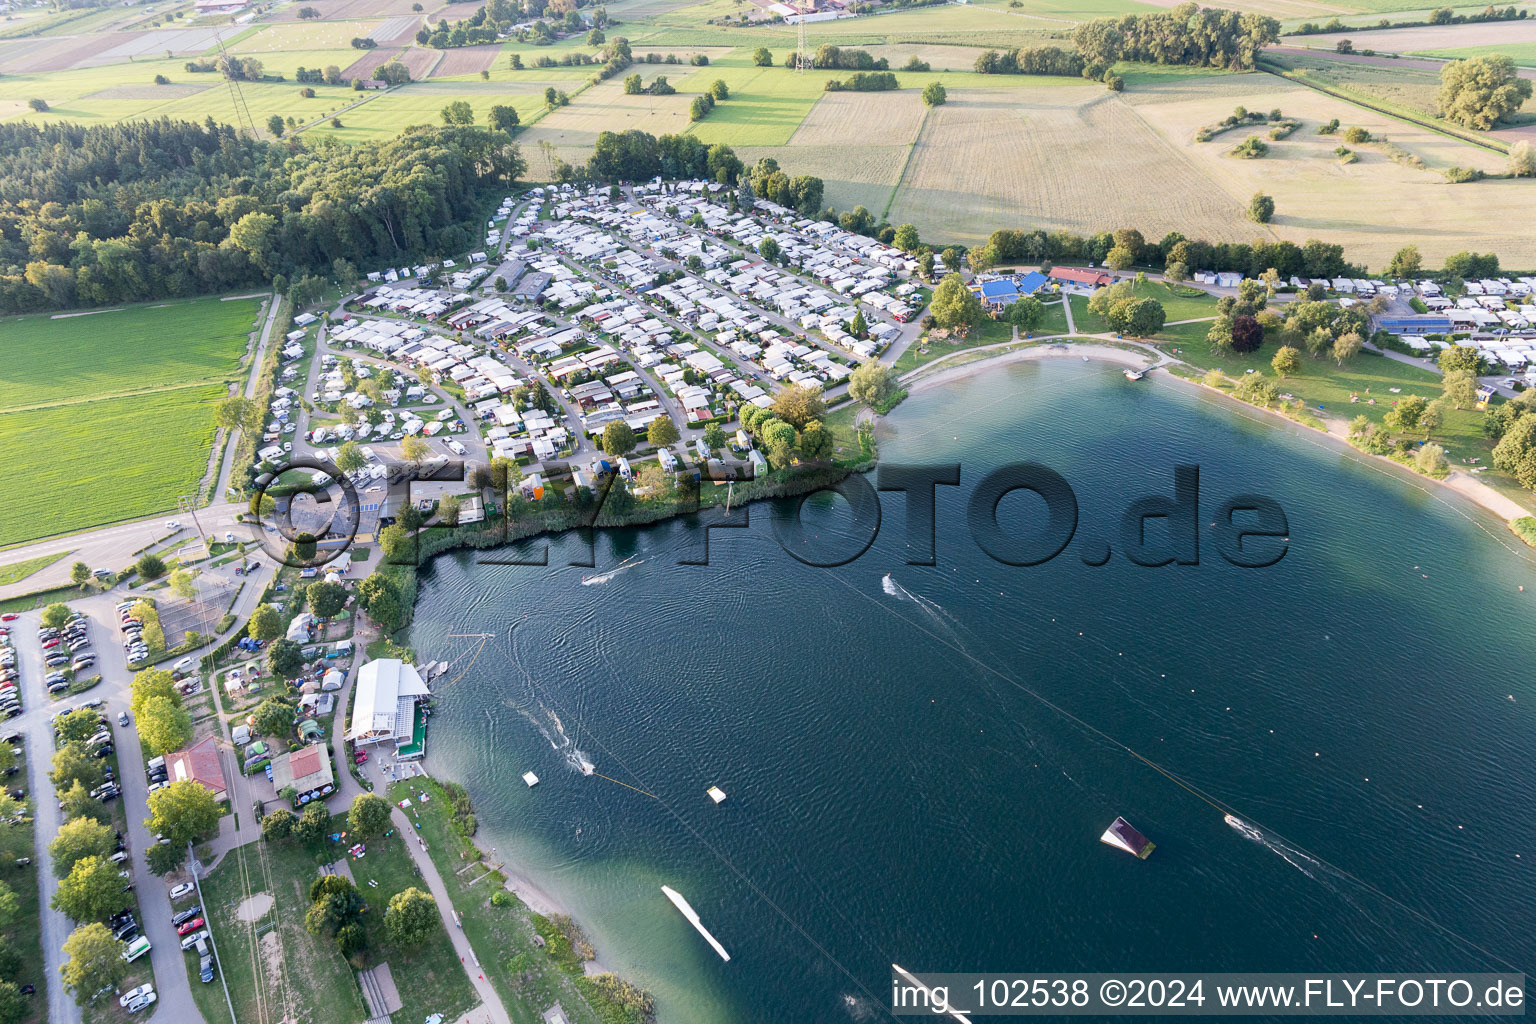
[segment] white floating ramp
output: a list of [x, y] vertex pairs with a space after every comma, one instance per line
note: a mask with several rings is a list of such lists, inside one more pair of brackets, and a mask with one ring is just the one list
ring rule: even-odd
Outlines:
[[534, 772], [530, 770], [524, 773], [521, 777], [527, 786], [531, 788], [536, 785], [540, 780]]
[[720, 956], [725, 961], [729, 962], [730, 956], [722, 945], [702, 924], [698, 914], [683, 896], [668, 886], [664, 885], [661, 888], [664, 894]]
[[707, 791], [707, 795], [711, 798], [714, 803], [718, 805], [726, 800], [727, 794], [717, 786], [711, 786]]
[[1148, 857], [1156, 846], [1122, 817], [1117, 817], [1101, 836], [1100, 842], [1122, 850], [1144, 860]]

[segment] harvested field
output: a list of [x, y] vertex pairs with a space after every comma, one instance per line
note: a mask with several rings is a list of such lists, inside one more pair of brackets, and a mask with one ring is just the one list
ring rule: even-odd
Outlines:
[[1363, 33], [1344, 32], [1284, 38], [1284, 42], [1296, 45], [1333, 50], [1338, 40], [1349, 38], [1357, 49], [1368, 48], [1383, 52], [1405, 53], [1528, 42], [1536, 42], [1536, 20], [1522, 20], [1455, 25], [1423, 26], [1399, 29], [1376, 30]]
[[241, 40], [238, 45], [230, 48], [240, 54], [261, 57], [266, 53], [295, 50], [350, 49], [350, 40], [359, 37], [374, 37], [381, 45], [384, 41], [374, 34], [382, 23], [374, 20], [310, 22], [267, 26], [251, 36]]
[[[1346, 59], [1333, 59], [1321, 54], [1304, 54], [1290, 47], [1278, 55], [1275, 65], [1295, 70], [1313, 82], [1350, 95], [1366, 102], [1398, 107], [1407, 112], [1428, 117], [1438, 116], [1439, 77], [1443, 64], [1436, 61], [1351, 55]], [[1536, 98], [1532, 98], [1513, 116], [1515, 120], [1528, 120], [1536, 115]], [[1520, 77], [1536, 78], [1536, 70], [1520, 69]]]
[[424, 78], [440, 55], [438, 51], [415, 47], [403, 49], [393, 49], [381, 48], [370, 51], [342, 71], [343, 78], [349, 81], [355, 77], [370, 78], [377, 68], [397, 58], [408, 68], [413, 81]]
[[[1447, 255], [1460, 250], [1495, 251], [1511, 266], [1536, 264], [1536, 241], [1525, 227], [1536, 214], [1536, 193], [1516, 180], [1493, 180], [1461, 185], [1447, 185], [1439, 171], [1454, 165], [1502, 171], [1503, 155], [1330, 97], [1274, 76], [1247, 75], [1187, 80], [1125, 94], [1128, 103], [1172, 144], [1185, 147], [1199, 174], [1186, 189], [1220, 189], [1241, 203], [1260, 189], [1275, 198], [1277, 213], [1269, 227], [1277, 235], [1300, 243], [1314, 236], [1342, 244], [1349, 257], [1379, 270], [1399, 247], [1413, 242], [1422, 249], [1426, 265], [1435, 266]], [[1250, 109], [1277, 109], [1303, 123], [1288, 139], [1271, 143], [1269, 156], [1255, 160], [1234, 159], [1224, 154], [1242, 133], [1229, 133], [1202, 145], [1190, 142], [1197, 127], [1220, 119], [1240, 103]], [[1342, 140], [1315, 134], [1319, 123], [1337, 117], [1347, 126], [1358, 125], [1409, 151], [1428, 167], [1420, 169], [1393, 162], [1381, 148], [1368, 144], [1348, 147], [1358, 154], [1358, 163], [1340, 164], [1333, 151]]]
[[380, 23], [371, 34], [375, 41], [384, 45], [408, 45], [422, 26], [423, 20], [420, 14], [414, 13], [388, 19]]
[[120, 85], [98, 91], [82, 98], [88, 100], [134, 100], [179, 99], [195, 95], [214, 86], [210, 83], [173, 83], [165, 85], [146, 84], [142, 85]]
[[764, 156], [775, 158], [789, 175], [809, 174], [821, 177], [824, 183], [824, 203], [842, 212], [862, 204], [878, 217], [897, 182], [910, 151], [907, 145], [861, 146], [851, 158], [849, 149], [841, 144], [785, 147], [737, 147], [734, 152], [749, 166]]
[[[680, 93], [666, 96], [624, 95], [621, 81], [611, 80], [585, 91], [568, 105], [554, 110], [538, 122], [534, 128], [557, 145], [578, 145], [590, 149], [599, 132], [636, 129], [656, 135], [681, 133], [689, 127], [689, 107], [694, 97]], [[523, 142], [523, 149], [528, 150], [529, 142]]]
[[432, 71], [431, 78], [439, 78], [461, 75], [477, 75], [482, 71], [491, 70], [502, 51], [502, 46], [498, 44], [490, 44], [481, 46], [463, 47], [446, 51], [443, 58]]
[[976, 59], [982, 51], [980, 47], [919, 43], [876, 45], [864, 47], [874, 58], [886, 57], [892, 69], [900, 70], [913, 55], [929, 63], [933, 71], [970, 71], [974, 68]]
[[[1204, 180], [1178, 145], [1158, 134], [1119, 96], [1091, 86], [1057, 85], [1031, 89], [952, 92], [948, 103], [933, 110], [923, 129], [889, 215], [891, 223], [913, 222], [927, 239], [979, 243], [995, 228], [1024, 226], [1089, 233], [1134, 225], [1150, 238], [1174, 230], [1215, 241], [1251, 239], [1258, 229], [1245, 219], [1243, 203]], [[1126, 174], [1127, 153], [1135, 153], [1135, 174]]]
[[160, 57], [169, 52], [178, 56], [200, 54], [216, 46], [216, 32], [210, 28], [188, 28], [184, 29], [167, 29], [136, 33], [126, 33], [113, 36], [117, 44], [96, 54], [80, 64], [85, 65], [109, 64], [146, 56]]
[[12, 74], [58, 71], [74, 67], [117, 45], [122, 39], [111, 35], [95, 35], [30, 41], [7, 52], [0, 70]]
[[829, 92], [817, 101], [789, 141], [789, 146], [846, 145], [850, 138], [878, 139], [882, 145], [906, 146], [915, 141], [927, 110], [916, 90], [885, 92]]
[[[264, 19], [273, 23], [298, 21], [298, 11], [305, 6], [314, 7], [320, 11], [322, 21], [329, 21], [374, 18], [382, 19], [418, 15], [410, 9], [417, 0], [309, 0], [304, 4], [289, 5]], [[445, 17], [451, 21], [472, 14], [474, 5], [460, 4], [451, 8], [440, 0], [420, 0], [424, 8], [421, 15], [434, 19]]]
[[[1296, 19], [1325, 20], [1335, 16], [1346, 16], [1360, 9], [1358, 5], [1346, 6], [1311, 0], [1225, 0], [1222, 6], [1231, 9], [1268, 15], [1282, 21]], [[1144, 0], [1149, 4], [1162, 7], [1175, 7], [1181, 0]]]

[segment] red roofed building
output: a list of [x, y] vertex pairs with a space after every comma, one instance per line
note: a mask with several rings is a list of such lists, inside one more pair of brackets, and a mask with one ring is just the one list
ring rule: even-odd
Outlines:
[[323, 744], [305, 746], [289, 754], [276, 758], [272, 763], [274, 788], [280, 793], [289, 788], [294, 790], [296, 803], [306, 803], [313, 799], [319, 799], [334, 791], [334, 774], [328, 750]]
[[1097, 270], [1066, 267], [1059, 267], [1051, 270], [1048, 276], [1051, 280], [1064, 283], [1096, 288], [1110, 284], [1113, 280], [1111, 275]]
[[221, 799], [226, 796], [227, 786], [215, 740], [211, 736], [193, 746], [166, 756], [167, 781], [173, 782], [190, 779], [199, 783]]

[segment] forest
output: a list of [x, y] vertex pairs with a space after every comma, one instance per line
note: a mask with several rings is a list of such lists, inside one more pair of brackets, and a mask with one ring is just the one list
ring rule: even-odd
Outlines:
[[417, 126], [388, 141], [352, 146], [325, 140], [255, 140], [211, 120], [201, 123], [163, 119], [114, 125], [38, 124], [18, 120], [0, 125], [0, 312], [9, 313], [185, 296], [251, 286], [280, 287], [303, 276], [330, 278], [387, 263], [453, 254], [471, 246], [486, 199], [504, 193], [527, 169], [508, 133], [476, 126]]
[[1279, 39], [1279, 21], [1261, 14], [1213, 8], [1201, 8], [1194, 2], [1184, 2], [1165, 12], [1098, 19], [1080, 24], [1074, 29], [1072, 39], [1087, 65], [1111, 65], [1120, 60], [1251, 70], [1258, 52]]

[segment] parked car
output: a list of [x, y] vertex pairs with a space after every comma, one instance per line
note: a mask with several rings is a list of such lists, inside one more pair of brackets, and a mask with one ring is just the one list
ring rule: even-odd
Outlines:
[[143, 984], [121, 995], [119, 1002], [121, 1007], [126, 1007], [133, 1001], [154, 991], [153, 984]]
[[207, 940], [209, 933], [206, 929], [201, 931], [189, 934], [182, 938], [181, 943], [181, 947], [183, 951], [192, 949], [198, 942]]
[[126, 1008], [129, 1013], [135, 1013], [148, 1007], [156, 1001], [156, 994], [152, 991], [129, 1003]]
[[214, 977], [213, 958], [211, 954], [204, 954], [200, 961], [200, 981], [205, 984], [213, 982]]
[[177, 927], [178, 935], [186, 936], [202, 928], [205, 923], [204, 918], [197, 917], [187, 921]]
[[129, 717], [127, 713], [128, 712], [120, 711], [117, 717], [118, 726], [127, 727], [129, 724]]
[[198, 905], [194, 905], [174, 915], [172, 919], [172, 924], [178, 927], [199, 914], [202, 908]]
[[191, 894], [195, 891], [195, 885], [189, 881], [175, 886], [169, 891], [169, 896], [170, 900], [175, 901], [182, 899]]

